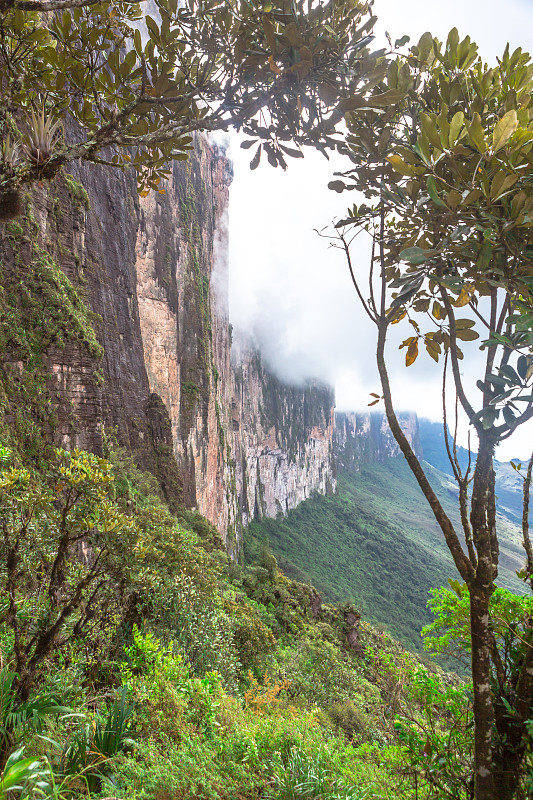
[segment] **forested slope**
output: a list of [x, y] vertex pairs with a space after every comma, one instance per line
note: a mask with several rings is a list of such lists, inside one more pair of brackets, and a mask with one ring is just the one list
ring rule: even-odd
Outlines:
[[[430, 588], [448, 584], [448, 579], [458, 576], [434, 518], [405, 461], [400, 456], [381, 463], [363, 465], [359, 471], [342, 471], [338, 477], [338, 494], [325, 497], [316, 496], [302, 504], [285, 518], [255, 522], [250, 526], [245, 546], [249, 558], [255, 558], [263, 541], [271, 546], [287, 574], [311, 581], [330, 603], [348, 600], [355, 603], [365, 618], [376, 625], [381, 625], [410, 648], [421, 649], [420, 629], [431, 619], [426, 607]], [[499, 522], [503, 531], [502, 566], [500, 577], [502, 584], [522, 591], [514, 572], [521, 567], [517, 530], [501, 516]], [[426, 465], [430, 478], [447, 512], [457, 522], [455, 489], [448, 476]]]

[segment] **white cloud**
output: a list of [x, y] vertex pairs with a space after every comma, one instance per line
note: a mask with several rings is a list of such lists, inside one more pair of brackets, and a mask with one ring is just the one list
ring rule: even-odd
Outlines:
[[[357, 303], [342, 254], [333, 250], [315, 232], [343, 215], [351, 199], [349, 194], [338, 195], [326, 188], [335, 169], [342, 169], [315, 152], [308, 152], [303, 160], [291, 160], [286, 174], [263, 163], [252, 173], [248, 166], [253, 151], [242, 150], [233, 136], [231, 149], [235, 164], [235, 180], [231, 190], [230, 209], [230, 314], [233, 324], [254, 333], [268, 360], [282, 378], [295, 382], [312, 375], [335, 383], [339, 408], [366, 408], [370, 391], [377, 391], [378, 383], [374, 362], [375, 334]], [[490, 61], [502, 52], [508, 40], [513, 48], [533, 49], [533, 8], [519, 0], [508, 0], [503, 14], [501, 4], [484, 0], [447, 0], [446, 4], [435, 0], [376, 0], [375, 11], [380, 18], [377, 32], [389, 31], [394, 39], [409, 33], [414, 41], [427, 29], [444, 40], [450, 27], [457, 26], [462, 36], [468, 34], [479, 43], [483, 57]], [[402, 358], [391, 357], [393, 384], [398, 408], [417, 410], [420, 416], [440, 417], [440, 379], [427, 367], [434, 362], [424, 358], [406, 372]], [[499, 455], [508, 459], [514, 454], [524, 458], [533, 445], [533, 434], [521, 432], [518, 442], [511, 442]], [[368, 253], [360, 246], [356, 259], [366, 265]], [[466, 364], [465, 373], [473, 372]]]

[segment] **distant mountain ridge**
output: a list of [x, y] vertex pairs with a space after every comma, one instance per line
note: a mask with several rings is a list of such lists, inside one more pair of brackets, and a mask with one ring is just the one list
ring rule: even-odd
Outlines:
[[[391, 432], [384, 412], [335, 412], [335, 429], [333, 441], [335, 462], [338, 470], [359, 471], [362, 465], [384, 462], [400, 455], [400, 450]], [[400, 412], [398, 416], [401, 426], [416, 454], [419, 458], [453, 479], [453, 472], [447, 453], [442, 423], [420, 418], [413, 412]], [[494, 465], [496, 474], [497, 510], [515, 524], [521, 525], [523, 496], [523, 481], [509, 463], [496, 460]], [[475, 466], [476, 454], [457, 444], [456, 451], [457, 459], [462, 471], [466, 471], [469, 461]], [[450, 448], [453, 448], [453, 438], [448, 428]]]

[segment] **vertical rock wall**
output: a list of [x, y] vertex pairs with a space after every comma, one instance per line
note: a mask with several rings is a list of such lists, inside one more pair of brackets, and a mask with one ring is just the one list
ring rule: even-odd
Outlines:
[[172, 177], [165, 185], [165, 195], [153, 193], [141, 201], [136, 241], [136, 296], [139, 312], [141, 338], [150, 392], [160, 398], [169, 416], [174, 455], [182, 476], [183, 500], [186, 506], [198, 508], [224, 535], [235, 516], [235, 503], [226, 490], [229, 478], [228, 455], [225, 433], [231, 411], [231, 377], [226, 292], [227, 253], [226, 224], [229, 185], [232, 177], [230, 164], [219, 149], [205, 141], [197, 142], [195, 153], [185, 164], [175, 167]]
[[333, 434], [333, 393], [328, 387], [316, 385], [300, 389], [284, 385], [266, 370], [258, 353], [240, 338], [231, 349], [227, 302], [227, 207], [231, 168], [221, 152], [204, 141], [193, 158], [173, 174], [164, 196], [152, 195], [141, 202], [141, 222], [137, 234], [136, 259], [136, 291], [145, 362], [151, 394], [159, 396], [169, 414], [174, 452], [183, 480], [183, 500], [187, 506], [196, 508], [222, 531], [231, 552], [238, 551], [241, 529], [255, 516], [272, 516], [288, 511], [315, 491], [330, 491], [335, 484], [331, 442]]
[[234, 343], [232, 356], [234, 367], [233, 434], [236, 483], [241, 518], [245, 526], [254, 518], [271, 517], [286, 513], [316, 492], [325, 494], [335, 490], [336, 482], [333, 451], [334, 415], [334, 394], [331, 388], [317, 382], [310, 382], [303, 387], [290, 387], [282, 383], [265, 368], [257, 351], [242, 338]]

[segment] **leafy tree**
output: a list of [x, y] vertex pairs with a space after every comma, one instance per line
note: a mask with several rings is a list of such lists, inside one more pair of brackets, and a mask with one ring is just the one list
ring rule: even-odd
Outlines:
[[[462, 40], [454, 28], [444, 45], [427, 33], [406, 54], [386, 61], [386, 78], [375, 88], [376, 100], [353, 97], [344, 149], [353, 166], [329, 185], [335, 190], [356, 189], [364, 193], [366, 201], [350, 209], [347, 218], [339, 222], [333, 244], [345, 251], [354, 285], [363, 308], [377, 330], [377, 363], [383, 392], [371, 404], [383, 399], [390, 428], [434, 513], [468, 593], [475, 730], [475, 800], [507, 800], [519, 792], [526, 750], [529, 746], [528, 722], [533, 708], [533, 628], [525, 625], [520, 651], [508, 670], [502, 672], [491, 599], [496, 589], [499, 553], [493, 465], [494, 448], [533, 416], [533, 65], [526, 53], [507, 49], [494, 68], [484, 64], [469, 36]], [[444, 428], [448, 453], [458, 487], [462, 529], [458, 531], [444, 511], [399, 424], [393, 403], [385, 353], [390, 326], [402, 322], [411, 326], [411, 334], [404, 341], [407, 367], [417, 359], [420, 346], [442, 368]], [[462, 470], [446, 428], [450, 397], [450, 373], [457, 431], [458, 408], [465, 414], [478, 447], [467, 469]], [[523, 543], [526, 561], [521, 577], [529, 588], [533, 585], [533, 556], [528, 520], [532, 459], [524, 472]], [[476, 390], [469, 391], [461, 373], [462, 350], [473, 342], [483, 361]], [[362, 231], [371, 235], [372, 251], [369, 271], [361, 276], [352, 258], [352, 238]]]
[[186, 160], [194, 132], [241, 128], [260, 142], [251, 163], [255, 167], [264, 149], [271, 164], [285, 168], [286, 156], [301, 156], [300, 144], [311, 144], [323, 150], [333, 146], [332, 134], [342, 115], [342, 98], [374, 84], [376, 60], [368, 51], [374, 17], [370, 16], [371, 3], [359, 0], [253, 2], [248, 0], [156, 0], [152, 17], [141, 3], [123, 0], [0, 0], [0, 209], [4, 218], [19, 213], [19, 189], [36, 181], [52, 179], [63, 166], [79, 159], [123, 168], [130, 164], [137, 172], [141, 194], [160, 187], [171, 159]]
[[113, 641], [122, 624], [140, 618], [157, 617], [159, 624], [166, 625], [176, 617], [184, 585], [194, 584], [198, 599], [214, 595], [220, 568], [197, 543], [196, 535], [180, 529], [176, 520], [155, 496], [124, 502], [112, 499], [116, 488], [112, 463], [87, 452], [56, 450], [44, 475], [31, 474], [27, 469], [7, 465], [8, 451], [4, 449], [4, 465], [0, 472], [0, 628], [5, 656], [13, 661], [15, 677], [11, 684], [14, 711], [27, 700], [45, 665], [61, 652], [66, 660], [82, 644], [89, 670], [92, 657], [104, 658], [113, 647]]
[[138, 527], [108, 498], [108, 487], [112, 480], [111, 465], [97, 456], [75, 450], [70, 453], [58, 450], [44, 482], [37, 482], [27, 469], [12, 467], [0, 471], [0, 575], [3, 584], [1, 618], [12, 654], [16, 676], [12, 686], [20, 702], [28, 699], [39, 671], [50, 657], [73, 641], [86, 638], [89, 631], [95, 639], [96, 632], [110, 626], [114, 629], [128, 607], [124, 565], [138, 538]]

